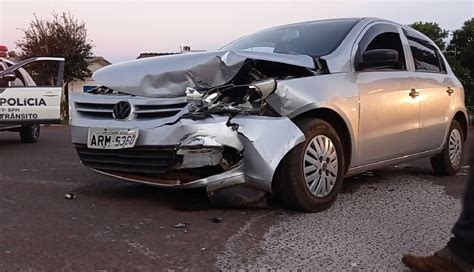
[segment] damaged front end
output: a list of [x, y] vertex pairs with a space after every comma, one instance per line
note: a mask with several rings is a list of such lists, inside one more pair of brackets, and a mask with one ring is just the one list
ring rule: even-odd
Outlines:
[[[94, 75], [95, 79], [109, 84], [85, 95], [71, 96], [71, 104], [73, 115], [71, 121], [72, 137], [84, 165], [104, 174], [128, 180], [161, 186], [187, 188], [205, 187], [211, 199], [223, 203], [238, 205], [260, 202], [266, 192], [271, 192], [273, 177], [280, 162], [289, 151], [304, 140], [304, 135], [290, 119], [280, 115], [266, 101], [275, 91], [280, 81], [315, 75], [321, 72], [310, 65], [307, 59], [299, 56], [294, 60], [279, 62], [273, 60], [268, 54], [260, 58], [230, 51], [213, 55], [190, 57], [202, 62], [191, 62], [191, 67], [171, 67], [174, 71], [145, 72], [143, 67], [141, 80], [133, 77], [128, 81], [108, 79], [104, 74], [112, 74], [115, 78], [118, 72], [115, 68]], [[87, 147], [87, 130], [94, 127], [137, 128], [141, 131], [134, 148], [115, 150], [92, 149]], [[131, 104], [131, 114], [126, 120], [92, 118], [88, 103], [98, 103], [100, 109], [114, 109], [114, 104], [125, 101]], [[161, 114], [175, 105], [187, 103], [173, 115], [163, 115], [148, 119], [140, 118], [146, 108], [150, 110], [158, 104], [162, 107], [154, 111]], [[138, 67], [136, 61], [129, 68]], [[218, 77], [212, 79], [212, 72]], [[302, 58], [305, 64], [298, 63]], [[163, 85], [164, 77], [168, 83]], [[164, 64], [170, 60], [165, 58]]]

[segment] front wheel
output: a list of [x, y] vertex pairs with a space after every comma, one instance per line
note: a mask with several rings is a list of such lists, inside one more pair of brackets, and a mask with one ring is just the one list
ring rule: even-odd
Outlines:
[[464, 149], [464, 137], [462, 128], [458, 121], [453, 120], [447, 137], [445, 145], [441, 153], [431, 158], [430, 159], [431, 165], [435, 173], [441, 175], [453, 175], [457, 173], [460, 169], [462, 165]]
[[277, 198], [292, 209], [310, 212], [315, 212], [327, 209], [335, 200], [341, 188], [344, 174], [344, 160], [342, 144], [338, 135], [334, 128], [326, 121], [318, 119], [304, 119], [296, 123], [305, 135], [306, 140], [297, 146], [288, 153], [283, 160], [276, 174], [274, 192]]
[[38, 124], [35, 124], [31, 125], [25, 125], [21, 127], [20, 132], [20, 137], [22, 142], [25, 143], [34, 143], [38, 141], [40, 134], [40, 125]]

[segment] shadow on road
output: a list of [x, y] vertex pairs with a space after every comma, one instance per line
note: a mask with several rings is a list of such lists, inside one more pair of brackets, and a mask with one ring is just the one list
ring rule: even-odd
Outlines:
[[208, 199], [206, 190], [204, 188], [188, 189], [171, 189], [156, 187], [150, 185], [133, 183], [120, 180], [107, 179], [93, 182], [88, 181], [86, 184], [76, 188], [74, 192], [79, 195], [88, 196], [101, 199], [105, 201], [113, 200], [138, 203], [149, 206], [160, 206], [179, 211], [195, 211], [218, 210], [234, 210], [238, 211], [247, 210], [276, 210], [281, 209], [279, 203], [272, 203], [268, 206], [263, 208], [245, 207], [238, 207], [232, 208], [220, 206], [211, 203]]
[[99, 180], [101, 181], [89, 182], [83, 186], [77, 188], [75, 193], [91, 196], [107, 199], [106, 200], [112, 199], [126, 201], [142, 202], [151, 205], [156, 205], [165, 206], [176, 210], [195, 211], [207, 210], [212, 208], [212, 207], [207, 198], [205, 189], [198, 189], [182, 190], [162, 188], [156, 187], [149, 185], [131, 183], [120, 180]]

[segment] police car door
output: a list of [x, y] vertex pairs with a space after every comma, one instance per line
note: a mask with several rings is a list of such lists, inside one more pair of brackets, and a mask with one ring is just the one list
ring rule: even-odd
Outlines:
[[15, 64], [4, 60], [3, 65], [7, 68], [0, 72], [0, 123], [11, 123], [15, 124], [26, 123], [55, 123], [60, 121], [61, 103], [62, 86], [64, 70], [64, 58], [40, 57], [35, 57]]

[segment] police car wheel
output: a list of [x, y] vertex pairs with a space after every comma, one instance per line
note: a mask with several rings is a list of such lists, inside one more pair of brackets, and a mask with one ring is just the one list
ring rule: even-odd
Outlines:
[[25, 143], [34, 143], [38, 141], [40, 134], [40, 125], [38, 124], [35, 124], [31, 125], [25, 125], [21, 127], [20, 132], [20, 137], [22, 142]]

